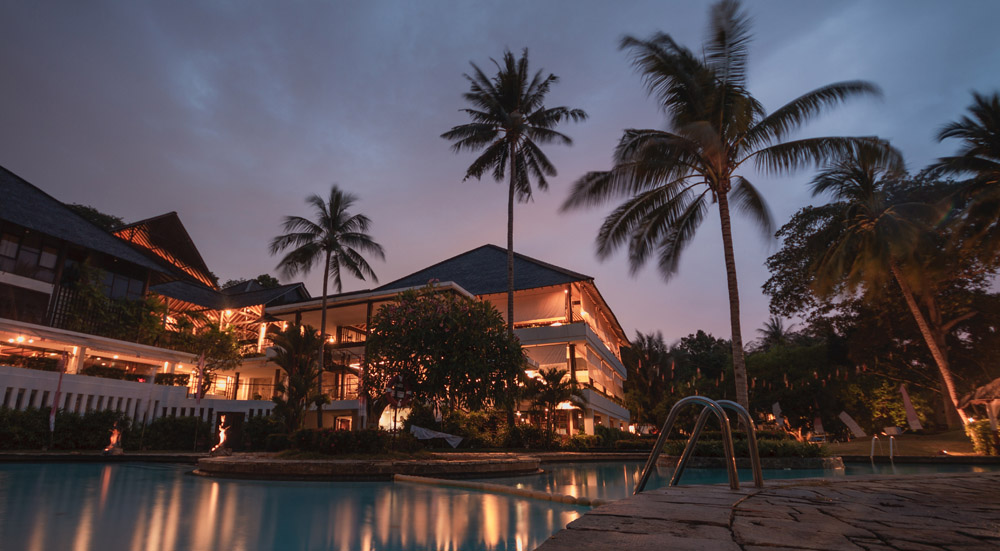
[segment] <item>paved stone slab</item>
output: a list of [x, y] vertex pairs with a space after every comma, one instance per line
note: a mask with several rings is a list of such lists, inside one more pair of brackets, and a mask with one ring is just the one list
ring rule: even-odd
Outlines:
[[730, 490], [725, 486], [681, 487], [656, 490], [594, 509], [542, 544], [537, 551], [570, 551], [650, 549], [740, 549], [744, 551], [816, 550], [913, 551], [995, 551], [1000, 549], [1000, 472], [936, 475], [868, 476], [829, 480], [816, 479], [769, 481], [763, 489]]

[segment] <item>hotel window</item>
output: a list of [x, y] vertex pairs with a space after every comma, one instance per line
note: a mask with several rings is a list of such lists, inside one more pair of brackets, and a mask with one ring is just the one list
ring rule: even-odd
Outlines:
[[0, 271], [13, 272], [16, 264], [16, 258], [19, 238], [15, 235], [7, 233], [3, 233], [0, 237]]

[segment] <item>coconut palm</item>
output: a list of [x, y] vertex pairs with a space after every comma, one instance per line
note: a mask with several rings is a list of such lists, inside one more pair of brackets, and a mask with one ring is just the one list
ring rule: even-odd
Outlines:
[[[841, 209], [839, 236], [817, 263], [814, 286], [819, 294], [851, 293], [862, 287], [870, 292], [877, 292], [895, 281], [937, 366], [947, 397], [965, 420], [965, 414], [957, 408], [959, 399], [945, 346], [945, 336], [954, 324], [969, 316], [964, 315], [951, 321], [941, 321], [935, 294], [935, 271], [929, 258], [933, 253], [931, 226], [941, 218], [940, 208], [924, 203], [891, 201], [886, 191], [887, 183], [903, 175], [902, 161], [898, 154], [886, 155], [884, 150], [861, 149], [852, 156], [829, 165], [813, 179], [812, 190], [814, 195], [828, 194], [836, 200]], [[926, 306], [931, 319], [919, 308], [918, 299]]]
[[958, 176], [970, 176], [974, 177], [965, 190], [970, 200], [964, 220], [965, 232], [973, 237], [965, 242], [967, 246], [979, 248], [986, 255], [995, 257], [1000, 248], [1000, 94], [994, 92], [990, 97], [973, 92], [973, 103], [968, 109], [969, 115], [943, 127], [938, 134], [939, 141], [951, 138], [961, 139], [963, 143], [957, 155], [941, 158], [933, 167], [940, 173]]
[[[365, 254], [384, 259], [384, 250], [368, 233], [371, 222], [367, 216], [349, 212], [357, 198], [333, 185], [327, 199], [314, 195], [309, 196], [305, 202], [314, 208], [314, 220], [298, 216], [286, 216], [283, 223], [285, 234], [275, 237], [270, 244], [270, 251], [272, 255], [291, 249], [280, 261], [276, 267], [287, 277], [293, 277], [299, 273], [307, 273], [319, 262], [323, 268], [323, 278], [320, 332], [321, 339], [318, 348], [318, 364], [321, 368], [316, 381], [322, 395], [322, 368], [324, 361], [328, 284], [332, 275], [336, 293], [342, 291], [342, 272], [345, 271], [361, 280], [368, 278], [377, 283], [377, 277], [365, 258]], [[322, 406], [320, 404], [317, 417], [317, 426], [322, 427]]]
[[585, 111], [563, 107], [545, 108], [544, 101], [550, 87], [559, 80], [553, 73], [543, 77], [542, 69], [532, 75], [528, 68], [528, 53], [526, 48], [518, 59], [509, 51], [505, 51], [501, 62], [493, 61], [498, 70], [496, 76], [488, 77], [474, 62], [472, 75], [463, 75], [470, 82], [470, 90], [462, 96], [472, 106], [462, 110], [473, 122], [456, 126], [440, 136], [454, 142], [452, 148], [457, 153], [467, 150], [482, 152], [469, 167], [463, 180], [473, 177], [479, 179], [489, 171], [497, 182], [508, 181], [507, 229], [507, 278], [508, 282], [507, 315], [508, 329], [513, 330], [513, 295], [514, 287], [513, 264], [513, 219], [515, 198], [524, 203], [532, 198], [532, 179], [540, 191], [548, 188], [546, 177], [554, 177], [558, 172], [538, 145], [556, 142], [571, 146], [573, 140], [553, 128], [564, 120], [581, 121], [587, 118]]
[[794, 324], [790, 325], [786, 327], [783, 320], [777, 316], [771, 316], [765, 323], [763, 327], [757, 330], [761, 337], [761, 349], [768, 349], [774, 346], [787, 344], [793, 335], [792, 328]]
[[772, 232], [772, 219], [762, 197], [743, 172], [752, 166], [768, 174], [780, 174], [842, 155], [867, 142], [881, 143], [874, 138], [828, 137], [783, 141], [794, 131], [824, 110], [855, 96], [880, 94], [878, 88], [865, 81], [833, 83], [802, 95], [769, 114], [746, 88], [747, 48], [750, 40], [749, 21], [737, 2], [728, 0], [715, 4], [710, 11], [709, 37], [700, 56], [675, 42], [670, 35], [659, 33], [648, 39], [623, 38], [621, 48], [631, 53], [633, 65], [643, 74], [646, 88], [661, 103], [671, 130], [626, 129], [616, 149], [611, 171], [589, 173], [575, 183], [563, 210], [598, 205], [620, 196], [627, 199], [605, 219], [597, 238], [597, 253], [602, 260], [627, 243], [632, 272], [636, 272], [653, 256], [666, 280], [677, 272], [681, 255], [714, 202], [718, 204], [729, 295], [733, 358], [737, 400], [746, 408], [748, 404], [747, 378], [740, 324], [738, 287], [731, 231], [730, 206], [748, 216], [768, 237]]
[[565, 369], [553, 368], [547, 369], [541, 368], [538, 373], [538, 377], [531, 379], [528, 392], [533, 403], [543, 409], [546, 414], [546, 427], [549, 432], [553, 432], [554, 415], [559, 405], [565, 402], [586, 402], [586, 397], [578, 387], [576, 381], [572, 380]]
[[285, 372], [286, 378], [274, 388], [277, 393], [274, 398], [276, 413], [282, 417], [289, 433], [301, 428], [304, 412], [310, 403], [319, 403], [322, 395], [315, 391], [315, 384], [321, 372], [317, 367], [315, 349], [323, 342], [319, 335], [312, 327], [290, 324], [286, 329], [269, 334], [274, 346], [272, 360]]

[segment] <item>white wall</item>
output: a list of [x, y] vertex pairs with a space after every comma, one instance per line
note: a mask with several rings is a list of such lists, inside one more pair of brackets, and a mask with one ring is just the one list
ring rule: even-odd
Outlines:
[[[192, 398], [188, 398], [186, 387], [176, 387], [71, 374], [63, 374], [58, 408], [82, 414], [88, 411], [109, 410], [124, 412], [132, 419], [150, 421], [161, 416], [186, 416], [197, 415], [205, 420], [213, 421], [217, 412], [244, 412], [249, 417], [269, 414], [275, 403], [262, 400], [231, 400], [203, 398], [199, 404]], [[26, 369], [0, 365], [0, 407], [23, 410], [29, 407], [44, 408], [52, 407], [60, 373]]]

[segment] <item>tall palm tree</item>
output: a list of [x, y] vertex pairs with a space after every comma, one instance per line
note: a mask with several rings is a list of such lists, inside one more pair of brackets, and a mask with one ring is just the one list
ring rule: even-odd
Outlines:
[[[838, 203], [842, 212], [838, 238], [820, 259], [816, 267], [815, 287], [818, 293], [828, 295], [834, 292], [852, 293], [861, 286], [874, 293], [895, 281], [938, 368], [947, 398], [965, 421], [965, 413], [957, 407], [959, 398], [947, 355], [945, 337], [953, 325], [969, 316], [962, 316], [951, 321], [942, 321], [935, 295], [934, 271], [929, 260], [933, 250], [930, 227], [941, 219], [939, 207], [917, 202], [893, 202], [886, 196], [886, 183], [903, 175], [902, 159], [899, 155], [871, 149], [861, 149], [852, 156], [833, 163], [822, 170], [812, 181], [813, 195], [830, 194]], [[929, 314], [923, 312], [918, 303], [918, 297]]]
[[472, 107], [461, 109], [473, 122], [456, 126], [440, 136], [454, 142], [452, 148], [457, 153], [465, 150], [482, 152], [468, 168], [464, 180], [474, 177], [479, 180], [488, 170], [496, 181], [502, 182], [506, 177], [508, 184], [507, 233], [507, 278], [508, 282], [507, 315], [508, 330], [513, 330], [514, 253], [513, 240], [513, 219], [515, 195], [522, 203], [532, 198], [532, 178], [540, 191], [548, 188], [546, 177], [556, 177], [557, 171], [538, 145], [556, 142], [571, 146], [572, 139], [555, 130], [555, 126], [565, 120], [582, 121], [588, 117], [583, 110], [564, 107], [545, 108], [544, 103], [546, 95], [559, 78], [553, 74], [544, 77], [541, 69], [533, 75], [528, 70], [528, 52], [526, 48], [518, 60], [509, 50], [505, 51], [501, 62], [493, 61], [498, 70], [495, 76], [489, 77], [473, 62], [473, 75], [463, 75], [470, 82], [470, 90], [462, 96]]
[[[377, 283], [377, 277], [363, 255], [368, 254], [384, 260], [384, 250], [368, 233], [371, 222], [367, 216], [349, 212], [358, 198], [333, 184], [327, 199], [314, 195], [309, 196], [305, 202], [314, 208], [314, 220], [298, 216], [286, 216], [283, 223], [285, 234], [275, 237], [270, 244], [270, 251], [272, 255], [291, 249], [280, 261], [276, 267], [288, 277], [293, 277], [299, 273], [307, 273], [319, 262], [323, 268], [323, 282], [318, 363], [320, 367], [317, 383], [321, 395], [324, 360], [328, 286], [331, 275], [337, 294], [342, 290], [342, 270], [362, 280], [368, 278]], [[322, 404], [318, 404], [317, 426], [322, 428]]]
[[880, 94], [877, 86], [858, 80], [827, 85], [800, 96], [769, 115], [746, 88], [747, 48], [750, 40], [749, 21], [736, 1], [724, 0], [710, 8], [709, 37], [700, 56], [675, 42], [670, 35], [659, 33], [646, 40], [626, 36], [620, 46], [631, 53], [633, 65], [643, 74], [647, 90], [661, 103], [671, 130], [626, 129], [616, 149], [611, 171], [589, 173], [576, 182], [563, 210], [598, 205], [618, 196], [627, 199], [606, 218], [597, 236], [598, 257], [605, 258], [627, 242], [633, 274], [653, 255], [663, 276], [668, 279], [677, 272], [682, 251], [690, 243], [713, 202], [718, 204], [729, 295], [734, 369], [737, 401], [748, 408], [747, 378], [740, 322], [738, 287], [731, 231], [730, 206], [747, 215], [770, 237], [774, 224], [762, 197], [742, 172], [751, 165], [768, 174], [784, 173], [846, 153], [867, 142], [878, 142], [874, 138], [830, 137], [784, 141], [791, 133], [824, 110], [854, 96]]
[[967, 240], [967, 246], [978, 247], [987, 255], [995, 257], [1000, 248], [1000, 94], [994, 92], [990, 97], [973, 92], [973, 103], [968, 109], [970, 116], [964, 116], [958, 121], [950, 123], [943, 127], [938, 134], [939, 141], [951, 138], [961, 139], [963, 143], [957, 155], [939, 159], [934, 168], [941, 173], [959, 176], [970, 175], [974, 177], [965, 190], [970, 200], [964, 220], [966, 229], [974, 238]]

